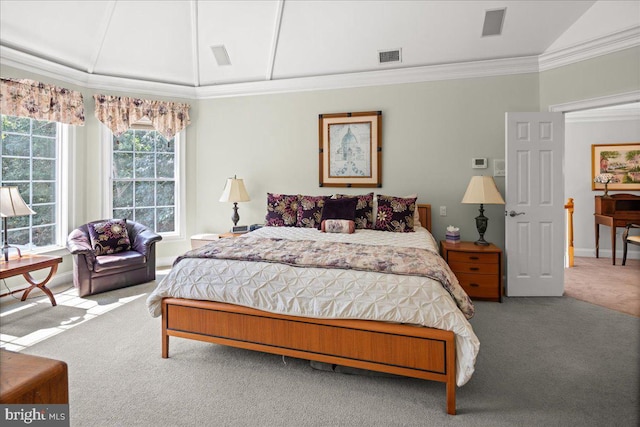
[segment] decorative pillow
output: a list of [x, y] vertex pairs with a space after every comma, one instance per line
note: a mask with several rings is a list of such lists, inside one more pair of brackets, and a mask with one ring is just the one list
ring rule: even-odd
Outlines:
[[322, 221], [330, 219], [341, 219], [355, 221], [356, 206], [358, 200], [354, 197], [348, 197], [350, 198], [332, 199], [327, 199], [325, 202], [320, 223], [317, 228], [320, 230]]
[[330, 199], [331, 196], [312, 196], [298, 195], [298, 200], [297, 221], [296, 226], [298, 227], [317, 228], [321, 221], [322, 213], [325, 202], [325, 200]]
[[113, 219], [103, 222], [89, 223], [88, 228], [91, 245], [96, 255], [114, 254], [123, 251], [127, 251], [131, 249], [131, 244], [126, 225], [126, 219]]
[[336, 195], [336, 199], [345, 198], [356, 198], [357, 202], [355, 214], [355, 219], [356, 229], [373, 229], [375, 225], [373, 209], [374, 203], [374, 192], [368, 194], [355, 196], [338, 194]]
[[330, 219], [322, 221], [321, 226], [321, 231], [331, 233], [344, 233], [351, 234], [355, 232], [355, 221], [336, 219]]
[[288, 195], [267, 193], [267, 203], [266, 226], [284, 226], [291, 227], [296, 226], [297, 221], [298, 203], [298, 195]]
[[376, 229], [385, 231], [400, 232], [414, 232], [414, 215], [416, 208], [416, 202], [417, 198], [404, 198], [381, 195], [377, 195], [377, 204]]

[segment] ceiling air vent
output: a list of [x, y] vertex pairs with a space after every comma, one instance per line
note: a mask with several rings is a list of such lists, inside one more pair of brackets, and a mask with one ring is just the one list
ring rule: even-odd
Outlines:
[[485, 10], [485, 16], [482, 33], [482, 37], [486, 36], [501, 35], [502, 30], [506, 8], [491, 10]]
[[379, 63], [381, 64], [386, 63], [401, 62], [401, 49], [393, 49], [395, 50], [381, 51], [378, 52], [379, 56]]
[[216, 45], [210, 47], [213, 53], [218, 66], [222, 66], [231, 65], [230, 59], [227, 51], [224, 45]]

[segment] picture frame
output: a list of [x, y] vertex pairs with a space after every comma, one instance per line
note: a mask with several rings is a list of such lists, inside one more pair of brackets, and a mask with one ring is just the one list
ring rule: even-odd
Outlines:
[[382, 123], [382, 111], [370, 111], [368, 112], [358, 112], [323, 114], [319, 114], [319, 187], [382, 187], [382, 141], [381, 137]]
[[601, 144], [592, 144], [592, 165], [591, 169], [592, 173], [591, 182], [593, 191], [601, 190], [605, 190], [605, 184], [593, 182], [600, 173], [609, 173], [614, 175], [619, 179], [619, 183], [607, 183], [608, 190], [617, 191], [635, 191], [640, 190], [640, 142], [633, 143]]

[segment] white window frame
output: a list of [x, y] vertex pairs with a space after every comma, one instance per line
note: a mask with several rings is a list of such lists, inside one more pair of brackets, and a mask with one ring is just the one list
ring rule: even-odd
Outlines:
[[75, 215], [76, 210], [74, 208], [76, 202], [74, 189], [75, 183], [75, 167], [76, 163], [75, 156], [75, 151], [76, 136], [75, 127], [60, 122], [56, 122], [56, 169], [55, 174], [57, 203], [55, 212], [57, 229], [55, 235], [55, 241], [52, 245], [36, 248], [34, 248], [31, 241], [28, 248], [21, 248], [22, 253], [61, 255], [67, 254], [66, 243], [67, 237], [70, 231], [71, 216]]
[[[176, 162], [177, 168], [175, 181], [176, 195], [175, 220], [176, 229], [172, 232], [164, 232], [158, 233], [166, 240], [178, 240], [185, 239], [186, 232], [185, 195], [185, 151], [186, 129], [176, 134], [174, 138]], [[102, 188], [103, 190], [103, 218], [111, 218], [113, 214], [113, 196], [112, 192], [113, 184], [113, 157], [112, 142], [113, 134], [110, 129], [103, 125], [101, 135], [102, 146], [104, 162], [102, 164], [102, 170], [100, 174], [103, 178]], [[155, 130], [148, 127], [149, 126], [132, 126], [133, 129]]]

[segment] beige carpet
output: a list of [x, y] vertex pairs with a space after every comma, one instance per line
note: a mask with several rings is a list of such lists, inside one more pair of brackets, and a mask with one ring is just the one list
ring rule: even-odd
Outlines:
[[594, 304], [602, 306], [638, 317], [640, 317], [640, 260], [628, 259], [625, 266], [620, 265], [621, 260], [617, 260], [617, 265], [611, 265], [611, 258], [593, 258], [582, 257], [575, 258], [574, 267], [565, 269], [565, 295]]

